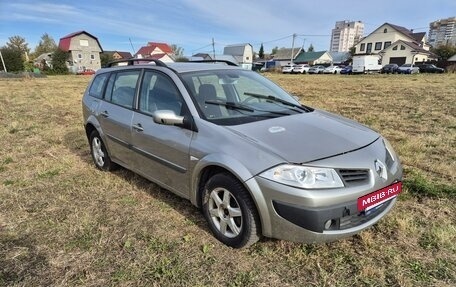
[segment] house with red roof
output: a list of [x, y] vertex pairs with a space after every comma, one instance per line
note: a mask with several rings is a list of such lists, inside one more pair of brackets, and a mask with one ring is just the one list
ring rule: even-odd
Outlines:
[[85, 31], [79, 31], [67, 35], [61, 38], [60, 37], [59, 46], [60, 49], [69, 53], [68, 66], [69, 70], [74, 73], [88, 69], [97, 70], [101, 68], [100, 53], [103, 52], [102, 48], [97, 38], [89, 33]]
[[146, 46], [141, 47], [138, 51], [134, 56], [136, 58], [140, 58], [153, 59], [160, 60], [166, 63], [174, 62], [174, 56], [172, 48], [167, 44], [166, 43], [152, 42], [148, 42]]

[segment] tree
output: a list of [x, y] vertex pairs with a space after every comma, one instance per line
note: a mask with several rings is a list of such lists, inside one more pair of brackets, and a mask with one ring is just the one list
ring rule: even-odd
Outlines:
[[263, 44], [261, 44], [258, 55], [260, 59], [264, 59], [264, 49]]
[[189, 59], [188, 58], [184, 56], [179, 56], [181, 57], [178, 57], [174, 60], [177, 62], [189, 62]]
[[[1, 47], [0, 51], [4, 60], [6, 68], [8, 72], [16, 72], [23, 71], [24, 69], [24, 62], [22, 58], [22, 54], [20, 50], [18, 49], [6, 47]], [[3, 65], [0, 65], [0, 69], [4, 70], [3, 69]]]
[[69, 56], [68, 52], [63, 51], [59, 48], [57, 48], [54, 52], [52, 56], [52, 70], [57, 74], [66, 74], [68, 73], [67, 62]]
[[103, 67], [107, 66], [108, 63], [113, 61], [114, 59], [112, 54], [104, 53], [104, 52], [100, 54], [100, 57], [101, 67]]
[[53, 38], [46, 33], [45, 33], [41, 36], [41, 40], [40, 40], [38, 45], [35, 48], [34, 52], [34, 56], [37, 57], [42, 54], [45, 53], [50, 53], [56, 50], [57, 48], [57, 46]]
[[272, 55], [276, 54], [279, 49], [277, 45], [276, 47], [273, 48], [271, 52]]
[[439, 60], [445, 61], [451, 57], [456, 54], [456, 46], [448, 45], [441, 45], [439, 46], [431, 49], [431, 53], [432, 52], [438, 56]]
[[314, 52], [314, 48], [312, 44], [311, 43], [307, 51], [310, 52]]
[[172, 44], [171, 47], [172, 50], [174, 55], [177, 57], [175, 58], [179, 58], [183, 57], [184, 51], [184, 49], [183, 48], [176, 45], [177, 44]]
[[24, 38], [20, 36], [16, 35], [15, 36], [9, 37], [9, 42], [5, 43], [7, 48], [19, 50], [22, 54], [29, 53], [30, 51], [29, 47], [28, 49], [28, 44]]

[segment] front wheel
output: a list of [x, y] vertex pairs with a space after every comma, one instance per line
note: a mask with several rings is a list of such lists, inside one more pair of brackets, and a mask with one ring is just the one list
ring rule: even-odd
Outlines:
[[254, 204], [248, 192], [242, 184], [238, 180], [228, 173], [219, 173], [210, 178], [205, 186], [202, 201], [202, 207], [203, 213], [213, 234], [218, 240], [227, 245], [236, 248], [240, 248], [250, 246], [259, 240], [260, 234], [259, 230], [260, 228], [259, 218]]

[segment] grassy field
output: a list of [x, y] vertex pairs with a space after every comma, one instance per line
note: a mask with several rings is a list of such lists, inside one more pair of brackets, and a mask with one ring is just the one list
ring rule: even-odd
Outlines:
[[83, 131], [80, 99], [89, 77], [58, 76], [41, 79], [22, 79], [0, 80], [0, 286], [274, 286], [456, 286], [456, 74], [434, 75], [374, 75], [352, 76], [324, 75], [266, 75], [280, 84], [308, 105], [338, 113], [361, 122], [380, 132], [388, 138], [400, 156], [405, 168], [405, 188], [392, 212], [372, 228], [351, 238], [328, 244], [312, 245], [265, 239], [248, 249], [234, 250], [219, 243], [210, 233], [200, 212], [188, 202], [125, 170], [106, 173], [96, 170], [91, 161], [88, 144]]

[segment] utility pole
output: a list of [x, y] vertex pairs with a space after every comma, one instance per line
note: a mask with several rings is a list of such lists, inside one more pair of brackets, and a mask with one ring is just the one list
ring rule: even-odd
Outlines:
[[7, 73], [7, 71], [3, 57], [1, 51], [0, 52], [0, 56], [3, 66], [5, 73]]
[[212, 38], [212, 42], [213, 56], [214, 61], [215, 59], [215, 45], [214, 38]]
[[137, 53], [136, 52], [134, 48], [130, 37], [129, 40], [131, 47], [133, 51], [133, 55]]
[[292, 42], [292, 46], [291, 61], [290, 59], [291, 64], [293, 64], [294, 54], [294, 45], [295, 39], [297, 35], [294, 33], [293, 36]]

